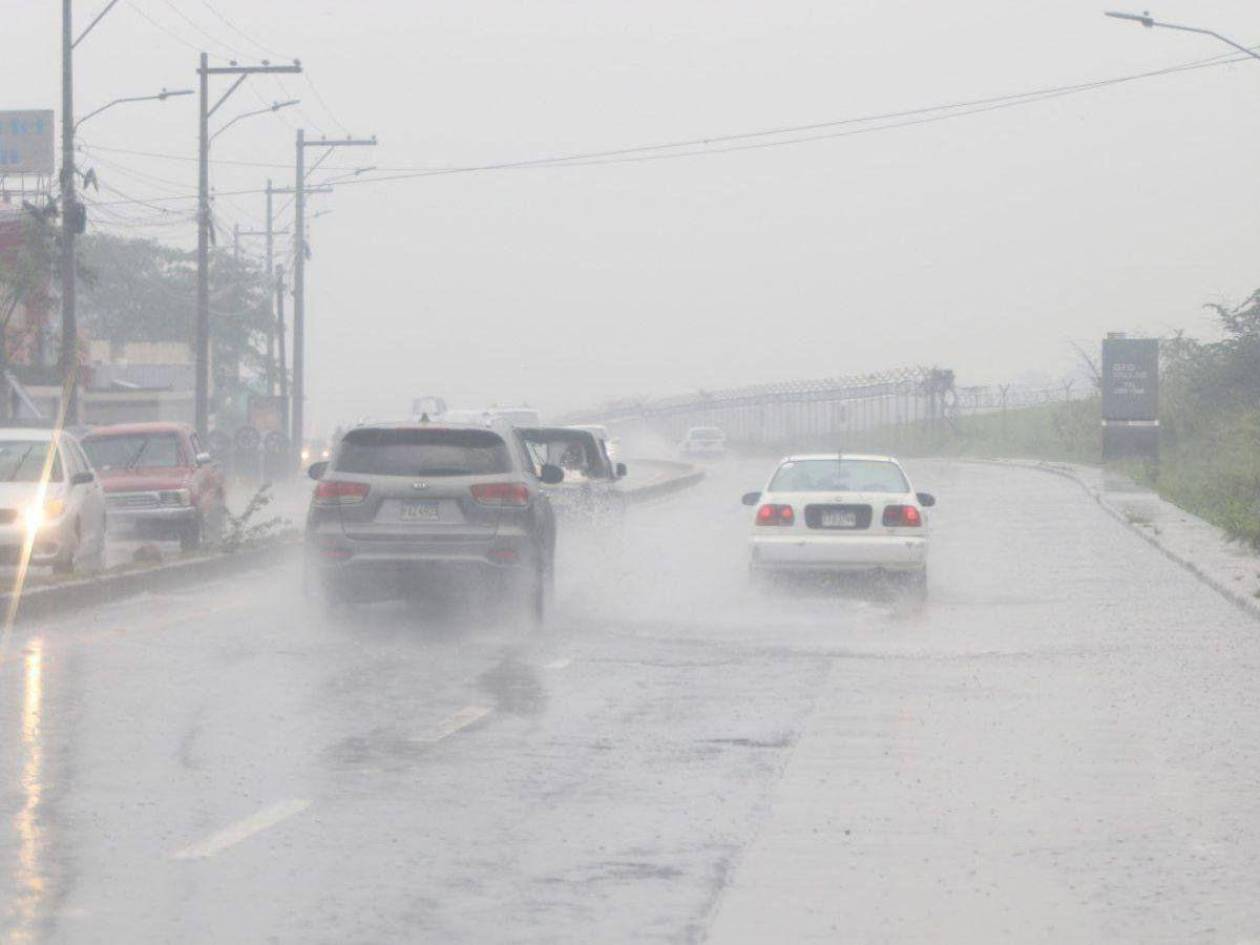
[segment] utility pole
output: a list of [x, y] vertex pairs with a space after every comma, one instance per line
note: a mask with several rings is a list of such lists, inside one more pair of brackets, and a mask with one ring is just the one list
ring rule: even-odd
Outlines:
[[79, 419], [78, 373], [75, 238], [79, 217], [75, 195], [73, 72], [73, 32], [71, 0], [63, 0], [62, 20], [62, 164], [61, 175], [62, 221], [62, 340], [60, 355], [63, 392], [66, 399], [64, 417], [67, 424], [78, 425]]
[[267, 284], [269, 292], [269, 310], [268, 329], [266, 339], [266, 360], [265, 375], [268, 397], [275, 395], [275, 363], [276, 317], [274, 306], [271, 299], [274, 289], [274, 245], [272, 180], [268, 179], [266, 189], [265, 263]]
[[305, 358], [304, 353], [305, 329], [305, 262], [307, 250], [305, 211], [305, 194], [309, 191], [306, 187], [305, 148], [324, 148], [374, 146], [378, 143], [375, 135], [368, 139], [332, 139], [306, 140], [304, 129], [298, 129], [296, 135], [295, 211], [294, 235], [295, 239], [294, 271], [293, 360], [292, 438], [294, 456], [300, 455], [304, 439]]
[[[280, 394], [285, 403], [286, 414], [285, 419], [287, 427], [290, 415], [289, 408], [289, 388], [287, 362], [284, 313], [285, 275], [283, 266], [278, 266], [276, 270], [275, 285], [276, 313], [276, 325], [278, 337], [278, 362]], [[300, 455], [300, 447], [293, 447], [294, 455]]]
[[[198, 274], [197, 285], [197, 308], [195, 366], [195, 422], [198, 433], [204, 439], [208, 433], [209, 417], [209, 377], [210, 371], [209, 250], [211, 218], [209, 203], [209, 149], [210, 143], [209, 120], [251, 74], [301, 73], [302, 67], [298, 60], [290, 65], [275, 66], [265, 63], [259, 66], [240, 66], [233, 64], [227, 66], [209, 67], [207, 54], [203, 52], [200, 56], [198, 72], [200, 83], [199, 134], [198, 242], [197, 253]], [[209, 80], [214, 75], [232, 75], [237, 79], [212, 107], [209, 103]], [[278, 109], [281, 105], [277, 105], [257, 113]]]

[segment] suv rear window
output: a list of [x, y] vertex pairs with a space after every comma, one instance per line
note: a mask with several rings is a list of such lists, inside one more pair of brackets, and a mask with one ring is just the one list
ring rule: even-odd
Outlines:
[[344, 436], [334, 464], [336, 471], [373, 475], [416, 476], [438, 477], [498, 474], [511, 471], [511, 462], [507, 445], [501, 437], [490, 431], [473, 430], [376, 428], [353, 430]]

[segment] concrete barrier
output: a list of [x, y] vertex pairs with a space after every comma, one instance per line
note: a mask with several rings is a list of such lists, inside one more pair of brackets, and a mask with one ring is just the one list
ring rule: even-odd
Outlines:
[[627, 466], [632, 470], [645, 467], [657, 469], [657, 473], [645, 482], [624, 487], [622, 492], [628, 502], [635, 503], [642, 502], [681, 491], [698, 483], [705, 478], [705, 470], [690, 464], [669, 460], [627, 460]]
[[[150, 591], [190, 586], [249, 570], [274, 566], [297, 555], [301, 547], [300, 539], [285, 539], [229, 553], [214, 553], [146, 567], [139, 567], [26, 588], [22, 593], [15, 622], [23, 623], [93, 606]], [[0, 595], [0, 605], [6, 614], [14, 596], [11, 592]]]

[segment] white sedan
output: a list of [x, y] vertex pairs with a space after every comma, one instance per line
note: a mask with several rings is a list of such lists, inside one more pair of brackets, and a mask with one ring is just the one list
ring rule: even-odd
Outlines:
[[73, 436], [48, 429], [0, 429], [0, 562], [13, 565], [29, 554], [29, 564], [51, 566], [54, 571], [70, 572], [82, 567], [92, 570], [100, 568], [104, 559], [106, 510], [103, 489], [89, 461]]
[[925, 590], [929, 527], [924, 509], [935, 504], [933, 495], [915, 492], [899, 462], [890, 456], [834, 454], [793, 455], [782, 460], [762, 491], [745, 494], [743, 504], [757, 507], [750, 533], [750, 567], [754, 576], [783, 572], [885, 572], [900, 576], [917, 591]]

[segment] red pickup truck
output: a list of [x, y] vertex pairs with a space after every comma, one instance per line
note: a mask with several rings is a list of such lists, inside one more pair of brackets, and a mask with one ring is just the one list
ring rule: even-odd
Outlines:
[[184, 551], [198, 547], [207, 532], [221, 526], [225, 511], [224, 477], [198, 440], [196, 432], [187, 424], [171, 422], [152, 422], [97, 427], [80, 440], [100, 478], [105, 494], [109, 525], [122, 525], [150, 537], [178, 538]]

